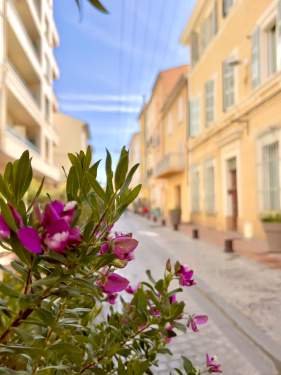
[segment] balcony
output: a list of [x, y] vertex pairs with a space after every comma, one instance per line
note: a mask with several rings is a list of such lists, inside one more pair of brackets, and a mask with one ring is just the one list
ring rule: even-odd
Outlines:
[[18, 159], [25, 150], [28, 149], [32, 157], [32, 164], [34, 171], [35, 176], [41, 177], [45, 176], [52, 182], [59, 182], [60, 178], [60, 173], [59, 168], [43, 160], [43, 159], [38, 146], [25, 137], [22, 136], [15, 131], [7, 125], [4, 132], [3, 137], [1, 144], [0, 157], [1, 161], [5, 163], [12, 160]]
[[172, 175], [183, 172], [185, 168], [185, 155], [182, 153], [170, 153], [163, 157], [163, 158], [156, 166], [154, 172], [154, 176], [158, 178], [166, 178]]
[[30, 37], [22, 20], [20, 15], [17, 10], [13, 0], [9, 0], [7, 10], [7, 17], [9, 25], [8, 32], [8, 46], [10, 49], [10, 54], [14, 54], [15, 59], [20, 57], [18, 55], [18, 51], [14, 51], [15, 54], [11, 53], [11, 49], [16, 46], [15, 39], [16, 39], [24, 51], [25, 54], [36, 73], [40, 76], [41, 67], [40, 66], [40, 50], [39, 46], [36, 46], [34, 41]]
[[14, 104], [14, 108], [19, 107], [18, 102], [21, 105], [33, 120], [34, 123], [41, 124], [42, 122], [42, 117], [41, 117], [39, 96], [34, 93], [28, 86], [26, 82], [24, 81], [11, 63], [7, 63], [7, 74], [6, 78], [7, 86], [13, 97], [16, 99], [17, 103]]

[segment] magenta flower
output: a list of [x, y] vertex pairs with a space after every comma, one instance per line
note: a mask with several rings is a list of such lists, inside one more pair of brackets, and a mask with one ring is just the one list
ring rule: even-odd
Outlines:
[[123, 235], [115, 237], [112, 242], [113, 252], [119, 260], [126, 260], [128, 261], [133, 259], [132, 253], [138, 245], [138, 241], [134, 239], [127, 235]]
[[72, 228], [64, 219], [59, 219], [45, 227], [45, 233], [44, 242], [47, 247], [52, 250], [58, 252], [64, 252], [66, 248], [72, 245], [79, 243], [81, 239], [80, 229], [76, 227]]
[[209, 373], [222, 373], [221, 366], [221, 365], [215, 362], [215, 357], [210, 357], [207, 353], [206, 355], [206, 364]]
[[176, 303], [177, 299], [176, 298], [176, 294], [174, 294], [169, 297], [170, 304]]
[[102, 244], [100, 248], [99, 255], [102, 255], [108, 252], [109, 252], [109, 248], [110, 250], [108, 242], [106, 242]]
[[0, 240], [5, 240], [10, 238], [11, 232], [9, 227], [4, 219], [4, 218], [1, 214], [0, 217]]
[[207, 323], [208, 319], [208, 316], [204, 315], [197, 315], [193, 316], [190, 316], [187, 324], [188, 329], [190, 326], [193, 332], [199, 332], [198, 325], [202, 325]]
[[11, 211], [13, 217], [16, 223], [19, 227], [22, 227], [24, 225], [23, 220], [21, 216], [17, 210], [11, 205], [9, 203], [9, 207]]
[[110, 274], [106, 276], [106, 278], [104, 282], [100, 283], [100, 285], [103, 291], [104, 292], [108, 294], [112, 294], [123, 291], [124, 290], [128, 287], [129, 283], [129, 281], [125, 278], [115, 273], [110, 273]]
[[109, 304], [114, 305], [116, 302], [117, 296], [119, 295], [115, 294], [108, 294], [107, 298], [106, 299]]
[[135, 294], [138, 289], [140, 288], [140, 284], [137, 284], [137, 286], [135, 288], [130, 285], [126, 288], [126, 292], [129, 294]]
[[152, 306], [150, 309], [150, 314], [155, 317], [160, 317], [160, 313], [159, 309], [156, 308], [158, 307]]
[[181, 265], [179, 270], [176, 273], [177, 276], [179, 276], [179, 281], [180, 285], [185, 286], [192, 286], [196, 284], [194, 280], [192, 279], [194, 271], [189, 269], [186, 265]]
[[65, 204], [60, 201], [56, 200], [46, 205], [43, 215], [42, 222], [42, 224], [44, 227], [51, 224], [55, 221], [58, 220], [63, 219], [69, 224], [71, 224], [73, 220], [75, 214], [75, 210], [77, 203], [74, 201], [68, 202]]
[[17, 235], [18, 238], [23, 247], [30, 252], [34, 254], [38, 254], [42, 253], [41, 239], [38, 233], [34, 228], [30, 227], [23, 227], [18, 230]]
[[170, 324], [168, 324], [165, 328], [166, 334], [165, 341], [168, 345], [172, 340], [172, 336], [173, 337], [177, 336], [173, 329], [175, 328]]

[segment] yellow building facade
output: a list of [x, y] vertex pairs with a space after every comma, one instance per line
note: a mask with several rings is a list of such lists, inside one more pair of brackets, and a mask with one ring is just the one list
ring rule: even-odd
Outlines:
[[260, 214], [270, 211], [281, 211], [281, 113], [280, 109], [281, 97], [281, 1], [271, 0], [198, 0], [191, 17], [181, 37], [182, 43], [190, 47], [192, 66], [188, 76], [189, 98], [189, 136], [187, 144], [188, 155], [190, 215], [193, 223], [210, 227], [215, 229], [237, 231], [247, 238], [265, 238], [260, 219]]
[[166, 99], [161, 110], [162, 115], [161, 120], [161, 137], [162, 143], [160, 160], [155, 167], [154, 176], [163, 182], [164, 190], [164, 196], [162, 210], [164, 218], [166, 222], [170, 222], [170, 211], [174, 209], [181, 209], [181, 219], [184, 223], [189, 221], [189, 212], [187, 182], [187, 163], [186, 150], [187, 128], [187, 105], [188, 101], [187, 84], [187, 68], [186, 71], [180, 76], [172, 89]]
[[54, 56], [54, 49], [59, 43], [59, 38], [53, 15], [53, 0], [0, 0], [0, 170], [7, 162], [18, 158], [25, 149], [30, 150], [34, 172], [37, 177], [45, 176], [47, 182], [54, 184], [58, 182], [60, 178], [59, 170], [54, 163], [54, 149], [59, 140], [54, 127], [53, 115], [57, 110], [57, 102], [53, 88], [53, 81], [59, 77], [59, 69]]
[[164, 146], [163, 119], [162, 109], [166, 100], [170, 94], [172, 89], [178, 80], [182, 73], [186, 72], [186, 66], [182, 66], [173, 68], [160, 72], [156, 80], [150, 97], [148, 101], [144, 106], [139, 116], [140, 128], [141, 150], [141, 174], [143, 186], [143, 191], [141, 197], [146, 200], [150, 209], [158, 216], [164, 217], [165, 207], [165, 180], [159, 177], [157, 169], [163, 160]]
[[68, 153], [79, 153], [81, 150], [85, 152], [89, 144], [89, 140], [90, 136], [88, 124], [78, 119], [72, 117], [61, 112], [54, 113], [54, 128], [58, 137], [58, 143], [54, 149], [54, 164], [59, 168], [61, 176], [61, 180], [65, 179], [64, 173], [62, 167], [67, 171], [72, 166], [68, 157]]

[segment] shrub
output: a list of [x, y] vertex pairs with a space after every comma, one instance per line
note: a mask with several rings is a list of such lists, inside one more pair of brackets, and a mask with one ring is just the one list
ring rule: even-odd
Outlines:
[[[157, 353], [170, 353], [167, 345], [177, 332], [189, 330], [196, 332], [199, 326], [207, 321], [207, 316], [195, 316], [184, 312], [185, 304], [177, 299], [176, 295], [185, 287], [194, 286], [193, 271], [178, 262], [173, 266], [168, 260], [161, 280], [155, 280], [149, 271], [147, 280], [136, 286], [119, 273], [132, 259], [138, 243], [131, 234], [112, 232], [113, 225], [120, 217], [128, 205], [134, 201], [142, 186], [130, 187], [130, 183], [137, 166], [128, 171], [128, 152], [123, 148], [114, 174], [111, 157], [107, 151], [106, 164], [107, 185], [103, 188], [97, 179], [98, 162], [92, 164], [91, 150], [68, 155], [72, 165], [67, 176], [66, 187], [67, 202], [52, 199], [50, 194], [44, 208], [39, 205], [43, 181], [28, 206], [24, 200], [33, 176], [29, 152], [24, 152], [20, 159], [7, 165], [0, 179], [0, 246], [15, 255], [8, 268], [2, 266], [3, 278], [0, 284], [0, 373], [25, 375], [38, 374], [46, 375], [79, 374], [152, 374], [152, 367], [157, 364]], [[221, 372], [220, 367], [212, 357], [207, 356], [205, 372]], [[191, 375], [200, 373], [187, 358], [183, 358], [184, 372]], [[176, 373], [183, 374], [182, 370], [176, 369]]]

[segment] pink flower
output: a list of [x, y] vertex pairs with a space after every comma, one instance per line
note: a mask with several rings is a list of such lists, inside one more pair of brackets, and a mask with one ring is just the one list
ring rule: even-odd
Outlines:
[[68, 224], [71, 224], [74, 218], [75, 213], [75, 209], [77, 204], [75, 201], [70, 201], [65, 204], [60, 201], [56, 200], [46, 205], [43, 215], [42, 221], [42, 225], [45, 227], [51, 224], [55, 221], [61, 219], [65, 220]]
[[135, 288], [130, 285], [126, 288], [126, 292], [129, 294], [135, 294], [138, 289], [140, 288], [140, 284], [138, 284]]
[[221, 365], [215, 362], [215, 358], [214, 357], [210, 357], [207, 353], [206, 356], [206, 364], [209, 373], [222, 373], [221, 366]]
[[123, 260], [128, 260], [128, 261], [133, 259], [132, 253], [138, 245], [138, 241], [134, 239], [127, 235], [122, 235], [115, 238], [114, 238], [112, 242], [113, 252], [116, 256], [118, 259]]
[[177, 299], [176, 300], [176, 295], [174, 294], [169, 297], [170, 304], [176, 303]]
[[108, 242], [106, 242], [102, 244], [100, 248], [99, 254], [102, 255], [108, 252], [109, 252], [109, 248], [110, 250]]
[[115, 273], [109, 273], [111, 274], [107, 275], [105, 281], [102, 283], [100, 285], [103, 291], [104, 292], [108, 294], [113, 294], [117, 292], [120, 292], [124, 290], [128, 287], [129, 283], [129, 281], [125, 278]]
[[9, 203], [9, 207], [11, 211], [13, 217], [16, 223], [19, 227], [22, 227], [24, 225], [23, 220], [21, 216], [17, 210], [10, 204]]
[[150, 308], [150, 314], [155, 317], [160, 317], [160, 313], [159, 309], [158, 309], [154, 306]]
[[4, 219], [4, 218], [1, 214], [0, 217], [0, 240], [5, 240], [10, 238], [11, 232], [9, 227]]
[[194, 316], [190, 316], [187, 324], [188, 329], [190, 326], [193, 332], [199, 332], [198, 325], [206, 324], [208, 320], [208, 316], [204, 315], [196, 315]]
[[58, 252], [64, 252], [66, 248], [72, 245], [79, 243], [81, 239], [80, 229], [76, 227], [72, 228], [64, 219], [60, 219], [53, 222], [47, 226], [45, 228], [44, 242], [47, 247], [52, 250]]
[[35, 254], [39, 254], [42, 253], [41, 238], [40, 238], [38, 233], [34, 228], [30, 227], [21, 227], [17, 232], [17, 236], [20, 242], [24, 248], [30, 252]]
[[106, 299], [109, 304], [114, 305], [116, 303], [116, 299], [118, 295], [116, 294], [108, 294], [107, 298]]
[[194, 271], [189, 269], [186, 265], [181, 265], [179, 270], [176, 273], [177, 276], [179, 276], [179, 281], [180, 285], [185, 286], [192, 286], [196, 284], [194, 280], [192, 279]]

